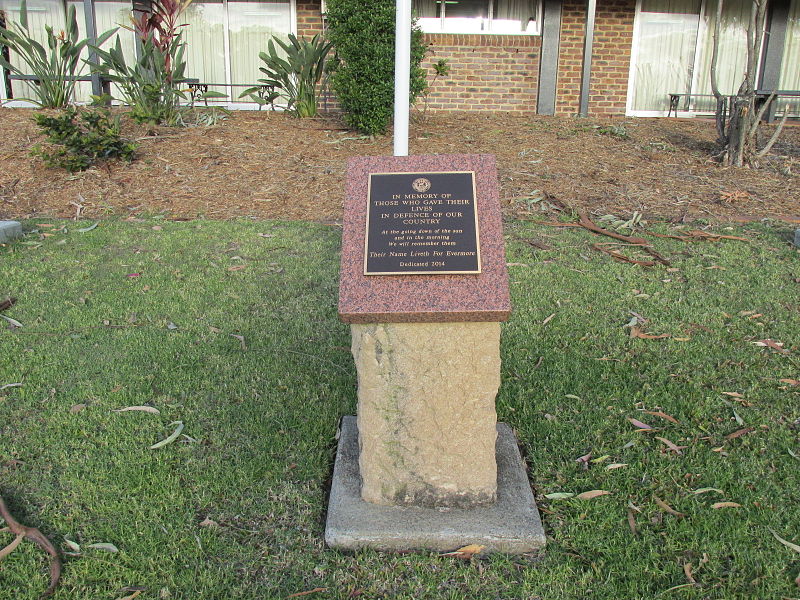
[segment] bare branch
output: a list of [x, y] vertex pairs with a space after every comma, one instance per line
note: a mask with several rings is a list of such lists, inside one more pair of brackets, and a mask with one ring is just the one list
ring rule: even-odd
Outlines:
[[776, 96], [776, 92], [774, 90], [760, 108], [752, 125], [749, 135], [754, 136], [764, 115]]
[[761, 158], [769, 152], [778, 139], [788, 118], [790, 105], [787, 103], [784, 108], [784, 114], [770, 139], [761, 151], [756, 154], [756, 158]]

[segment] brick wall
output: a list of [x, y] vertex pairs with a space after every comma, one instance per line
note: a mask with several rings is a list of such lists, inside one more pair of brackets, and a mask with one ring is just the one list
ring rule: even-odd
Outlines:
[[541, 40], [540, 36], [492, 35], [427, 34], [424, 39], [430, 48], [422, 66], [427, 70], [429, 83], [433, 80], [434, 72], [432, 65], [440, 59], [447, 59], [450, 67], [448, 76], [438, 78], [431, 87], [428, 97], [429, 110], [440, 110], [506, 111], [536, 113], [540, 48]]
[[[589, 106], [589, 115], [624, 115], [625, 111], [635, 8], [635, 0], [599, 0], [596, 13]], [[585, 2], [578, 0], [563, 0], [556, 109], [556, 114], [577, 114], [579, 107], [584, 28], [586, 13]]]
[[323, 31], [323, 23], [320, 8], [322, 2], [318, 1], [302, 2], [298, 1], [296, 5], [297, 23], [297, 35], [310, 38]]

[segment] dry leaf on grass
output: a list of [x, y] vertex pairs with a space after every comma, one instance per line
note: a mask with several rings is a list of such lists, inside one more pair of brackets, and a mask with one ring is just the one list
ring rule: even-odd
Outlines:
[[784, 344], [778, 341], [770, 339], [764, 339], [752, 343], [755, 345], [762, 347], [768, 347], [779, 352], [787, 355], [790, 351], [784, 348]]
[[467, 560], [480, 553], [485, 549], [485, 546], [477, 544], [471, 544], [462, 547], [452, 552], [444, 553], [440, 556], [448, 556]]
[[800, 380], [794, 379], [784, 378], [779, 380], [781, 383], [785, 383], [792, 386], [800, 386]]
[[643, 411], [647, 414], [659, 417], [676, 424], [680, 423], [677, 419], [661, 411]]
[[570, 498], [575, 497], [575, 494], [570, 492], [557, 492], [555, 493], [545, 494], [544, 497], [551, 500], [555, 500], [566, 499]]
[[123, 597], [117, 600], [133, 600], [139, 596], [142, 592], [142, 590], [136, 590], [131, 594], [127, 596]]
[[638, 420], [633, 418], [628, 417], [628, 421], [635, 426], [638, 430], [642, 431], [653, 430], [653, 427]]
[[665, 438], [661, 437], [654, 438], [662, 442], [671, 450], [677, 454], [682, 454], [682, 449], [685, 449], [689, 446], [678, 446], [669, 440]]
[[710, 492], [714, 492], [722, 494], [724, 494], [724, 491], [717, 488], [707, 487], [705, 488], [700, 488], [696, 490], [693, 490], [692, 493], [697, 495], [706, 493]]
[[79, 412], [86, 408], [87, 405], [83, 403], [79, 404], [76, 404], [71, 407], [69, 411], [72, 415]]
[[722, 502], [718, 502], [711, 505], [713, 509], [729, 508], [737, 508], [742, 506], [738, 503], [727, 501]]
[[685, 563], [683, 566], [683, 570], [689, 582], [694, 585], [697, 585], [697, 583], [693, 576], [692, 570], [693, 570], [691, 563]]
[[611, 463], [613, 464], [609, 464], [606, 468], [606, 470], [612, 470], [622, 468], [628, 466], [628, 463]]
[[202, 521], [199, 524], [200, 527], [219, 527], [219, 523], [207, 517]]
[[686, 515], [676, 510], [671, 507], [665, 502], [658, 497], [653, 495], [653, 499], [656, 504], [666, 512], [670, 514], [679, 518], [685, 517]]
[[731, 440], [737, 438], [755, 431], [755, 429], [751, 427], [745, 427], [747, 428], [740, 429], [732, 433], [725, 436], [726, 439]]
[[233, 266], [228, 268], [228, 271], [239, 271], [247, 268], [247, 265], [236, 265], [238, 266]]
[[576, 497], [577, 499], [584, 500], [592, 499], [598, 497], [606, 495], [610, 495], [611, 493], [610, 491], [602, 490], [591, 490], [578, 494]]
[[153, 414], [160, 414], [160, 411], [156, 407], [141, 405], [143, 406], [130, 406], [118, 409], [115, 409], [110, 412], [125, 412], [132, 411], [145, 412]]
[[177, 426], [173, 433], [166, 438], [150, 446], [150, 449], [157, 449], [165, 446], [171, 443], [178, 438], [184, 427], [183, 421], [175, 421], [169, 424], [172, 425], [177, 425]]
[[649, 339], [661, 339], [668, 338], [671, 336], [668, 334], [660, 334], [656, 335], [648, 334], [643, 332], [639, 326], [633, 326], [630, 331], [630, 338]]

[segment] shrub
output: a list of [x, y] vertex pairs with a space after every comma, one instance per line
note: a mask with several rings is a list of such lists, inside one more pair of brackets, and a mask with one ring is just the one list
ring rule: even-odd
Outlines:
[[112, 119], [109, 110], [104, 108], [79, 110], [74, 107], [69, 107], [56, 117], [37, 113], [33, 118], [52, 146], [47, 148], [37, 145], [31, 150], [31, 154], [42, 158], [48, 166], [63, 168], [71, 172], [85, 170], [99, 161], [114, 158], [120, 158], [129, 162], [134, 159], [136, 144], [120, 137], [120, 124], [118, 116]]
[[[124, 57], [119, 36], [114, 46], [106, 50], [93, 46], [100, 62], [92, 68], [106, 79], [117, 84], [122, 93], [122, 101], [131, 106], [131, 117], [138, 122], [145, 123], [175, 125], [181, 124], [181, 101], [187, 99], [183, 87], [187, 79], [185, 75], [184, 44], [182, 40], [180, 16], [192, 0], [153, 0], [150, 12], [133, 21], [133, 29], [140, 44], [140, 54], [132, 64], [128, 64]], [[225, 96], [216, 92], [209, 92], [202, 96], [206, 98]], [[114, 30], [103, 35], [113, 34]]]
[[[18, 75], [34, 75], [37, 82], [32, 88], [39, 99], [27, 99], [45, 108], [59, 108], [67, 106], [72, 100], [76, 83], [75, 78], [79, 73], [82, 62], [80, 55], [88, 40], [78, 40], [78, 29], [75, 6], [70, 3], [67, 15], [66, 30], [55, 34], [51, 26], [45, 26], [47, 38], [47, 50], [31, 36], [28, 26], [26, 0], [20, 2], [20, 23], [10, 23], [8, 27], [0, 27], [0, 46], [6, 46], [13, 52], [17, 54], [26, 66], [26, 72], [18, 66], [14, 66], [0, 54], [0, 66]], [[97, 39], [97, 46], [101, 45], [109, 35]]]
[[[348, 125], [369, 135], [384, 133], [392, 119], [394, 95], [395, 0], [375, 0], [371, 2], [360, 0], [327, 0], [327, 14], [329, 29], [329, 37], [337, 53], [330, 82], [345, 114], [345, 120]], [[425, 88], [425, 72], [420, 66], [426, 50], [420, 29], [414, 25], [412, 29], [410, 99], [412, 104]]]
[[[304, 38], [300, 41], [294, 34], [289, 34], [289, 42], [287, 43], [274, 36], [268, 43], [268, 53], [260, 52], [259, 56], [266, 66], [258, 69], [268, 77], [257, 81], [263, 85], [245, 89], [239, 97], [249, 96], [254, 99], [264, 86], [276, 95], [271, 98], [264, 96], [264, 104], [274, 101], [279, 95], [287, 100], [287, 110], [299, 117], [311, 117], [317, 115], [317, 89], [324, 72], [325, 60], [331, 47], [320, 35], [315, 35], [310, 42]], [[275, 41], [285, 53], [285, 59], [276, 51]]]

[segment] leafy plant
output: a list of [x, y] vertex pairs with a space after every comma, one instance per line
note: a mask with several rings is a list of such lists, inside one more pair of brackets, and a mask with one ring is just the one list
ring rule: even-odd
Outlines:
[[188, 98], [183, 87], [186, 82], [184, 52], [185, 48], [180, 29], [184, 25], [179, 23], [180, 16], [192, 0], [154, 0], [151, 5], [151, 12], [143, 15], [138, 20], [133, 18], [133, 29], [140, 43], [139, 57], [131, 65], [125, 60], [119, 35], [112, 47], [106, 50], [93, 46], [100, 62], [92, 68], [106, 79], [117, 84], [122, 93], [122, 101], [132, 107], [131, 116], [135, 121], [145, 123], [175, 125], [179, 124], [180, 103]]
[[[0, 66], [18, 75], [31, 75], [35, 77], [35, 83], [32, 87], [38, 99], [25, 99], [45, 108], [59, 108], [67, 106], [72, 101], [77, 78], [82, 64], [81, 53], [88, 43], [88, 39], [78, 40], [78, 29], [75, 6], [70, 4], [67, 14], [66, 29], [56, 34], [51, 26], [46, 25], [47, 49], [32, 37], [28, 24], [26, 0], [21, 0], [19, 23], [13, 22], [8, 26], [0, 28], [0, 45], [5, 46], [18, 55], [27, 68], [13, 65], [0, 54]], [[101, 45], [114, 32], [110, 32], [97, 39], [96, 45]]]
[[[368, 135], [383, 133], [387, 130], [393, 113], [394, 88], [395, 0], [375, 0], [371, 3], [360, 0], [327, 0], [327, 11], [329, 38], [337, 51], [330, 83], [345, 114], [345, 120], [348, 125]], [[426, 50], [420, 29], [414, 25], [412, 29], [411, 50], [410, 98], [412, 104], [426, 87], [424, 70], [420, 66]]]
[[450, 71], [450, 66], [447, 59], [441, 58], [437, 62], [432, 64], [434, 75], [431, 83], [426, 86], [422, 93], [424, 101], [424, 107], [422, 113], [423, 119], [427, 113], [429, 102], [429, 95], [430, 89], [439, 77], [446, 77]]
[[37, 144], [31, 151], [31, 155], [41, 157], [49, 167], [60, 167], [72, 172], [85, 170], [99, 161], [118, 157], [129, 162], [135, 157], [136, 144], [121, 137], [119, 116], [112, 118], [107, 108], [84, 109], [79, 110], [71, 106], [57, 116], [38, 114], [34, 115], [34, 119], [52, 146], [44, 148]]
[[[266, 65], [258, 69], [268, 77], [257, 81], [263, 85], [244, 89], [239, 98], [247, 96], [259, 103], [260, 107], [264, 104], [273, 102], [278, 97], [284, 97], [287, 102], [287, 110], [299, 117], [311, 117], [317, 115], [317, 91], [324, 72], [325, 60], [332, 46], [318, 34], [309, 41], [305, 38], [299, 39], [290, 33], [288, 44], [275, 36], [268, 42], [268, 52], [260, 52], [259, 57]], [[273, 97], [263, 97], [263, 103], [252, 97], [263, 90], [264, 86], [272, 90]], [[282, 49], [285, 58], [276, 50], [275, 43]]]
[[609, 125], [607, 126], [595, 126], [598, 133], [602, 135], [606, 135], [620, 140], [626, 140], [630, 139], [630, 136], [626, 129], [624, 125]]

